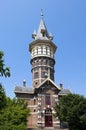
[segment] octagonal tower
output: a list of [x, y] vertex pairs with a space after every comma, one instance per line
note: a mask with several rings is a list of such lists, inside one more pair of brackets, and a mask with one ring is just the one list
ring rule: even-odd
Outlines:
[[57, 46], [52, 42], [53, 38], [52, 34], [50, 33], [48, 33], [43, 17], [43, 13], [41, 13], [41, 18], [38, 30], [37, 33], [35, 30], [33, 34], [32, 33], [32, 37], [34, 40], [31, 44], [30, 42], [29, 49], [29, 50], [31, 54], [31, 62], [30, 60], [32, 67], [32, 71], [31, 69], [32, 75], [32, 79], [33, 87], [35, 88], [40, 84], [48, 77], [53, 81], [54, 81], [54, 74], [55, 70], [54, 69], [55, 61], [54, 56]]

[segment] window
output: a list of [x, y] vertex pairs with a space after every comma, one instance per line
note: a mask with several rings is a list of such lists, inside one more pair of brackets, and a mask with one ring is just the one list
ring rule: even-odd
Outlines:
[[43, 46], [43, 54], [46, 54], [46, 46]]
[[42, 32], [42, 36], [44, 37], [45, 36], [45, 32]]
[[34, 51], [34, 55], [37, 55], [37, 49], [35, 47]]
[[45, 97], [45, 101], [46, 105], [51, 105], [50, 99], [50, 95], [46, 95]]
[[50, 68], [50, 77], [53, 81], [54, 79], [54, 70], [51, 70]]
[[41, 54], [41, 47], [38, 47], [38, 54]]
[[41, 77], [44, 78], [45, 78], [45, 71], [43, 72], [42, 73]]
[[36, 105], [36, 99], [34, 97], [34, 105]]
[[39, 76], [38, 72], [35, 72], [34, 75], [34, 79], [39, 78]]

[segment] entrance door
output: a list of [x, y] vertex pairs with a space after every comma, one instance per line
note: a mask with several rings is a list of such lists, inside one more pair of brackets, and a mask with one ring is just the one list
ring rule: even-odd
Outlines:
[[52, 127], [52, 110], [49, 108], [48, 107], [45, 111], [45, 127]]
[[52, 116], [45, 116], [45, 127], [52, 127]]

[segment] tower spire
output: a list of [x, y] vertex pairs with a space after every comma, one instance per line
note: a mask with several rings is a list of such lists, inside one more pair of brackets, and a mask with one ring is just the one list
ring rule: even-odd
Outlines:
[[38, 30], [37, 33], [35, 30], [33, 34], [32, 33], [32, 38], [36, 39], [35, 40], [39, 39], [44, 40], [51, 40], [52, 42], [53, 38], [53, 37], [51, 33], [49, 34], [46, 27], [44, 20], [43, 9], [41, 9], [41, 15], [40, 13], [41, 18]]

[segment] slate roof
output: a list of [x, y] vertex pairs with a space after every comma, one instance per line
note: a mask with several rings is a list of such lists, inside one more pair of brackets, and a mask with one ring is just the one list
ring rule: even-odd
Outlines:
[[59, 91], [58, 95], [66, 95], [71, 93], [72, 92], [68, 89], [64, 89], [62, 88], [60, 92]]
[[[38, 30], [37, 33], [34, 29], [34, 34], [33, 32], [32, 36], [36, 41], [37, 39], [44, 40], [52, 40], [53, 38], [52, 34], [50, 33], [48, 33], [45, 23], [43, 18], [43, 14], [42, 13], [41, 18]], [[44, 31], [45, 35], [43, 36], [42, 34]]]
[[34, 93], [34, 89], [30, 87], [26, 87], [22, 86], [23, 87], [17, 86], [16, 85], [14, 92], [17, 93], [29, 93], [27, 94], [32, 93], [33, 94]]
[[[47, 31], [47, 28], [46, 27], [43, 19], [41, 19], [40, 23], [37, 34], [36, 33], [36, 38], [34, 39], [38, 39], [49, 40], [49, 35]], [[47, 34], [43, 37], [41, 32], [42, 32], [43, 29], [46, 33]]]

